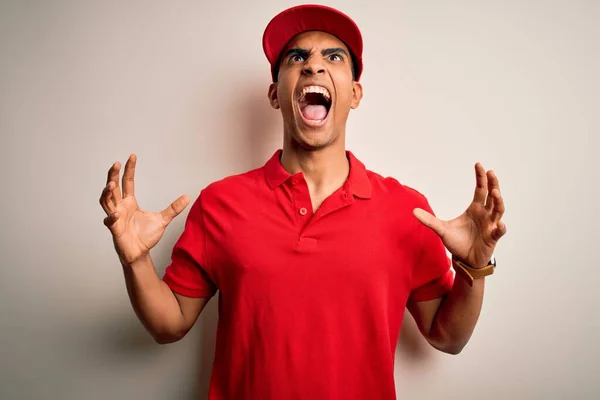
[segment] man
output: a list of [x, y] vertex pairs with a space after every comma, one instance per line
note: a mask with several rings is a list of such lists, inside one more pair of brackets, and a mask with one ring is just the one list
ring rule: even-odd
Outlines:
[[[348, 16], [325, 6], [299, 6], [282, 12], [271, 21], [264, 32], [263, 47], [271, 66], [273, 82], [267, 92], [271, 106], [280, 110], [284, 121], [283, 146], [262, 168], [218, 181], [205, 188], [191, 207], [183, 232], [173, 249], [172, 260], [161, 280], [154, 267], [148, 251], [159, 241], [167, 224], [187, 206], [189, 199], [183, 195], [159, 214], [139, 210], [134, 194], [135, 155], [129, 156], [120, 189], [118, 162], [111, 167], [100, 201], [122, 265], [131, 302], [140, 320], [159, 343], [177, 342], [187, 333], [210, 298], [219, 290], [219, 317], [216, 348], [209, 399], [394, 399], [394, 354], [405, 308], [409, 309], [425, 338], [438, 350], [456, 355], [470, 339], [481, 309], [485, 276], [493, 273], [492, 253], [507, 229], [501, 220], [504, 210], [497, 177], [476, 163], [476, 187], [473, 201], [462, 215], [452, 221], [437, 220], [423, 195], [393, 179], [369, 171], [345, 147], [345, 130], [348, 113], [361, 102], [362, 41], [359, 29]], [[445, 249], [452, 254], [455, 277]]]

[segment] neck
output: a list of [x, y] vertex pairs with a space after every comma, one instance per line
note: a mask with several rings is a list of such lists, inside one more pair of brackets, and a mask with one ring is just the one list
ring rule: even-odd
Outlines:
[[315, 150], [306, 150], [297, 145], [295, 142], [286, 140], [284, 144], [281, 160], [282, 166], [291, 174], [302, 172], [312, 195], [328, 196], [343, 185], [347, 178], [349, 173], [349, 162], [347, 158], [343, 140], [337, 141], [321, 149]]

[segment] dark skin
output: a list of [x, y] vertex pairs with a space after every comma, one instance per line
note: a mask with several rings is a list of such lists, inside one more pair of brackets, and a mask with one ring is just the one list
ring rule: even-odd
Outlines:
[[[314, 210], [318, 209], [322, 201], [343, 185], [348, 175], [349, 168], [345, 146], [346, 123], [350, 110], [358, 107], [362, 98], [362, 86], [353, 79], [352, 64], [347, 47], [334, 36], [321, 32], [305, 32], [291, 41], [282, 60], [277, 82], [269, 86], [269, 101], [273, 108], [281, 110], [284, 126], [282, 163], [289, 173], [302, 172], [308, 185]], [[182, 196], [161, 212], [150, 212], [140, 209], [134, 194], [135, 155], [131, 155], [126, 164], [121, 187], [119, 181], [121, 164], [117, 162], [109, 169], [106, 185], [100, 197], [100, 203], [107, 215], [104, 222], [112, 234], [114, 246], [123, 266], [129, 296], [134, 309], [140, 320], [158, 343], [168, 343], [182, 339], [193, 325], [209, 299], [186, 297], [175, 293], [161, 280], [157, 273], [149, 253], [161, 238], [167, 225], [188, 206], [190, 198]], [[423, 224], [437, 233], [449, 251], [473, 267], [483, 268], [491, 257], [498, 241], [506, 232], [506, 226], [501, 220], [504, 210], [498, 179], [492, 171], [486, 171], [478, 162], [475, 166], [476, 176], [476, 189], [472, 202], [463, 214], [451, 221], [443, 221], [419, 209], [414, 210], [415, 217]], [[446, 296], [430, 301], [408, 303], [408, 308], [426, 339], [437, 349], [454, 354], [460, 352], [471, 336], [480, 313], [483, 297], [484, 279], [478, 279], [471, 288], [464, 279], [457, 277], [452, 291]], [[331, 96], [331, 106], [325, 120], [319, 126], [309, 125], [300, 113], [299, 92], [306, 85], [315, 85], [327, 88]]]
[[[298, 146], [307, 150], [316, 150], [325, 148], [335, 144], [340, 148], [340, 139], [344, 139], [347, 118], [350, 110], [358, 107], [362, 98], [362, 85], [353, 79], [352, 62], [347, 46], [332, 35], [320, 32], [308, 32], [298, 36], [290, 42], [284, 51], [279, 70], [278, 82], [270, 85], [268, 96], [273, 108], [280, 109], [284, 123], [284, 146]], [[326, 87], [331, 94], [332, 102], [326, 126], [316, 129], [305, 125], [299, 116], [298, 101], [298, 92], [305, 85], [316, 85]]]

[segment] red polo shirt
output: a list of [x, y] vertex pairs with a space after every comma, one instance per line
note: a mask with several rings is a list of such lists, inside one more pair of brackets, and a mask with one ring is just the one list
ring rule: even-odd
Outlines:
[[291, 175], [280, 164], [280, 150], [263, 167], [213, 183], [203, 190], [189, 212], [184, 231], [173, 249], [172, 261], [163, 278], [173, 291], [189, 297], [210, 297], [219, 289], [219, 316], [215, 356], [209, 394], [210, 399], [312, 400], [395, 399], [394, 372], [394, 355], [407, 300], [423, 301], [439, 297], [451, 289], [453, 277], [444, 246], [435, 233], [421, 225], [411, 212], [416, 206], [431, 211], [425, 196], [395, 180], [369, 171], [349, 151], [350, 173], [345, 184], [323, 202], [319, 209], [313, 214], [307, 185], [302, 173]]

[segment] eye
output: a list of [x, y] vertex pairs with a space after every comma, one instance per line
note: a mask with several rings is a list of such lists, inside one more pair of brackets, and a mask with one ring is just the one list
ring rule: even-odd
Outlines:
[[304, 61], [304, 57], [303, 56], [298, 54], [295, 54], [290, 57], [290, 61], [295, 62], [300, 62]]
[[332, 61], [342, 61], [342, 57], [338, 54], [332, 54], [329, 56], [329, 60]]

